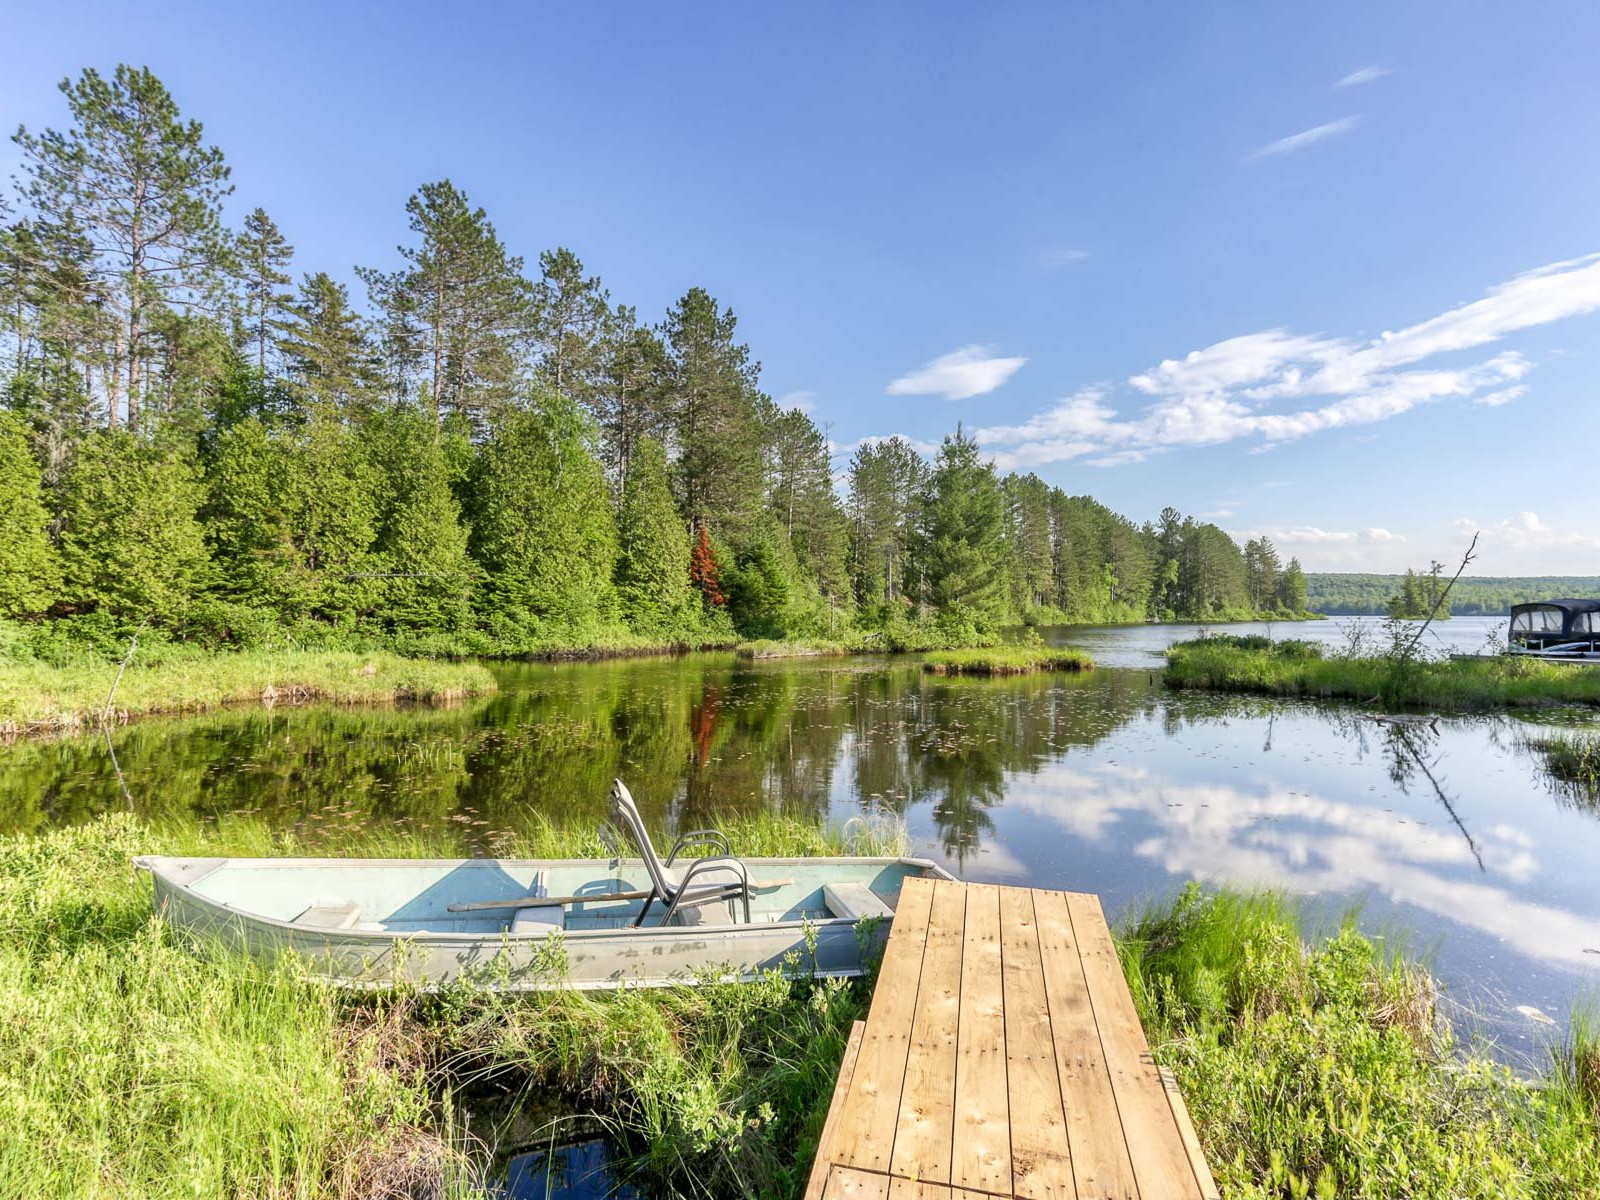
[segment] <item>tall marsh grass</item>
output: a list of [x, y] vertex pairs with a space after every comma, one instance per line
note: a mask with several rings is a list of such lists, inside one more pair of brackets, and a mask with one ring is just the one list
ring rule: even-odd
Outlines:
[[87, 660], [57, 666], [40, 661], [0, 663], [0, 736], [36, 732], [70, 732], [143, 715], [192, 712], [239, 703], [290, 704], [318, 700], [349, 704], [402, 700], [445, 701], [494, 691], [494, 676], [480, 664], [413, 660], [385, 652], [311, 651], [248, 651], [207, 656], [181, 655], [142, 665], [137, 660], [120, 673], [118, 664]]
[[1126, 972], [1157, 1059], [1174, 1071], [1224, 1196], [1254, 1200], [1281, 1197], [1460, 1200], [1600, 1196], [1600, 1047], [1592, 1022], [1576, 1021], [1566, 1044], [1552, 1048], [1551, 1070], [1542, 1081], [1524, 1081], [1474, 1048], [1459, 1046], [1438, 1010], [1436, 989], [1425, 971], [1383, 953], [1351, 925], [1314, 947], [1304, 944], [1293, 907], [1271, 896], [1204, 895], [1194, 888], [1126, 923], [1118, 936]]

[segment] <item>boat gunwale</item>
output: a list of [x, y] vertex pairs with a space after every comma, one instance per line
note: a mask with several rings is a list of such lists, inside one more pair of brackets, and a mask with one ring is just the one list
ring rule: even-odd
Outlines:
[[[673, 927], [654, 926], [605, 929], [514, 932], [508, 930], [480, 933], [420, 930], [404, 931], [317, 928], [245, 910], [194, 891], [192, 885], [233, 864], [280, 866], [448, 866], [478, 863], [541, 866], [619, 862], [614, 859], [348, 859], [326, 858], [226, 858], [194, 880], [180, 883], [160, 869], [160, 865], [210, 860], [206, 857], [145, 855], [136, 857], [132, 864], [202, 908], [251, 924], [284, 930], [298, 936], [332, 943], [354, 941], [482, 944], [545, 941], [556, 931], [563, 940], [638, 939], [648, 936], [691, 938], [775, 930], [853, 926], [868, 918], [834, 917], [756, 923]], [[906, 865], [920, 868], [938, 878], [956, 878], [933, 860], [904, 856], [803, 856], [797, 857], [744, 859], [744, 863], [848, 865]]]

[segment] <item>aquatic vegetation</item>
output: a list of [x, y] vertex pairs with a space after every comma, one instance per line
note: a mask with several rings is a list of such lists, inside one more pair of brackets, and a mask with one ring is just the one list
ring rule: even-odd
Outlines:
[[1399, 657], [1379, 653], [1325, 656], [1316, 645], [1293, 641], [1258, 644], [1266, 639], [1206, 637], [1171, 646], [1165, 680], [1173, 687], [1351, 700], [1394, 708], [1423, 708], [1447, 711], [1478, 711], [1509, 707], [1532, 707], [1565, 703], [1600, 704], [1600, 670], [1507, 656], [1447, 660]]
[[1093, 668], [1092, 657], [1084, 651], [1068, 647], [1051, 647], [1029, 644], [1001, 646], [981, 649], [939, 651], [928, 655], [924, 661], [925, 670], [933, 674], [1016, 675], [1044, 671], [1083, 671]]
[[1600, 735], [1567, 734], [1563, 733], [1529, 740], [1530, 747], [1542, 757], [1546, 772], [1573, 797], [1593, 801], [1600, 798]]
[[292, 704], [318, 700], [346, 705], [404, 700], [443, 702], [494, 691], [494, 677], [480, 664], [419, 661], [384, 652], [310, 651], [263, 652], [167, 656], [153, 663], [134, 662], [123, 671], [117, 664], [88, 661], [59, 667], [41, 662], [0, 663], [0, 735], [30, 732], [69, 732], [150, 714], [192, 712], [239, 703]]
[[740, 642], [734, 649], [739, 657], [749, 659], [775, 659], [846, 655], [857, 651], [853, 646], [843, 642], [820, 639], [803, 639], [795, 640], [764, 639]]
[[1351, 924], [1313, 947], [1303, 942], [1293, 907], [1272, 896], [1205, 895], [1192, 886], [1177, 898], [1127, 921], [1118, 935], [1124, 966], [1157, 1059], [1175, 1073], [1224, 1196], [1254, 1200], [1267, 1197], [1470, 1198], [1593, 1196], [1600, 1187], [1600, 1046], [1591, 1025], [1577, 1021], [1566, 1044], [1552, 1050], [1551, 1070], [1539, 1081], [1521, 1079], [1474, 1048], [1460, 1046], [1439, 1014], [1435, 987], [1424, 970], [1384, 955]]

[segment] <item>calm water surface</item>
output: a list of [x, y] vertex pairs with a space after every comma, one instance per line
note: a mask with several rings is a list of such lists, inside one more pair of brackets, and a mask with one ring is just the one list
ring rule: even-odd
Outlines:
[[[127, 726], [113, 740], [134, 809], [145, 814], [228, 822], [236, 813], [300, 832], [313, 847], [323, 834], [379, 822], [441, 830], [465, 852], [486, 853], [538, 813], [599, 822], [612, 776], [624, 776], [644, 805], [673, 823], [694, 827], [729, 809], [764, 807], [836, 820], [885, 811], [905, 818], [918, 849], [970, 879], [1097, 891], [1112, 916], [1191, 881], [1274, 887], [1301, 898], [1327, 922], [1356, 905], [1364, 928], [1429, 954], [1453, 996], [1483, 1013], [1506, 1053], [1533, 1052], [1551, 1032], [1519, 1005], [1559, 1018], [1600, 985], [1600, 810], [1551, 787], [1525, 741], [1551, 726], [1600, 726], [1600, 714], [1578, 710], [1385, 726], [1350, 706], [1171, 693], [1159, 683], [1159, 650], [1194, 627], [1048, 630], [1050, 640], [1083, 643], [1111, 667], [1080, 677], [945, 679], [925, 675], [914, 660], [866, 658], [750, 663], [725, 655], [580, 664], [498, 666], [499, 695], [451, 709], [241, 711]], [[75, 739], [0, 748], [0, 829], [29, 832], [127, 806], [104, 740]], [[1440, 629], [1457, 647], [1476, 650], [1494, 621], [1458, 619]], [[1345, 621], [1274, 627], [1273, 633], [1341, 641]]]

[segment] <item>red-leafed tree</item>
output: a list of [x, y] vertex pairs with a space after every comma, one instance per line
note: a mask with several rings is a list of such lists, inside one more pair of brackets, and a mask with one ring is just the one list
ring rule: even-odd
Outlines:
[[704, 601], [708, 606], [721, 607], [726, 604], [726, 597], [721, 588], [719, 580], [719, 568], [706, 526], [700, 525], [698, 539], [691, 553], [689, 575], [691, 584], [700, 591]]

